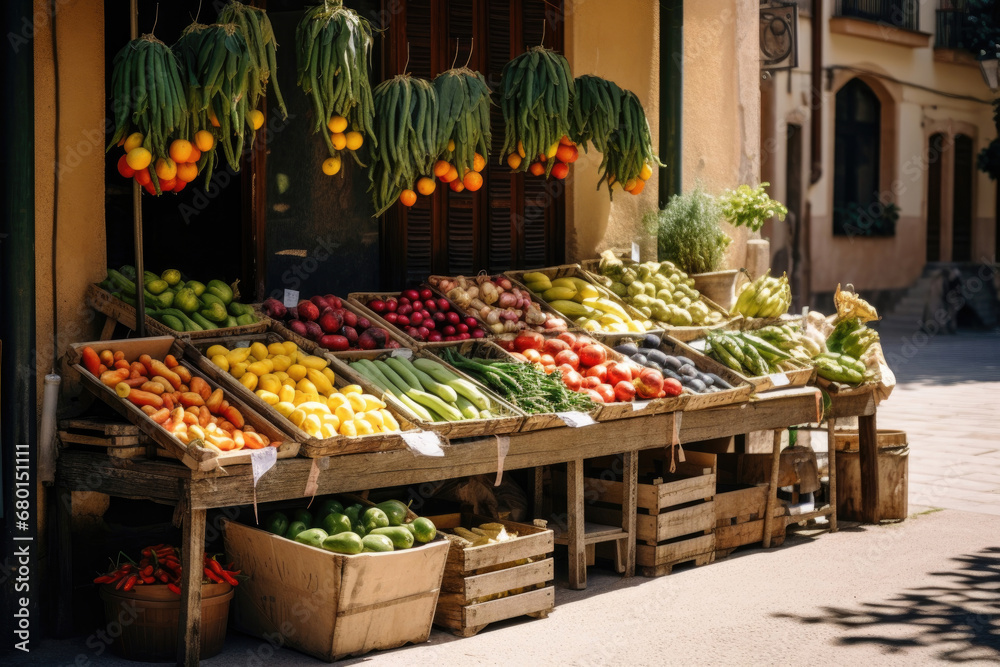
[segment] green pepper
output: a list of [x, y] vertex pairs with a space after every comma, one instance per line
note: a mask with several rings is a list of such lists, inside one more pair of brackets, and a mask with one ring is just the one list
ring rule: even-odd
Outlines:
[[202, 314], [195, 312], [190, 315], [191, 319], [196, 323], [204, 330], [208, 330], [215, 329], [219, 328], [217, 324], [209, 320], [202, 316]]
[[227, 306], [233, 299], [233, 290], [226, 284], [219, 280], [211, 280], [208, 284], [206, 289], [208, 293], [213, 294], [222, 300]]
[[224, 325], [226, 327], [235, 327], [239, 326], [238, 319], [229, 314], [226, 318]]
[[186, 283], [185, 287], [189, 288], [199, 297], [205, 292], [206, 288], [204, 284], [197, 281], [191, 280]]
[[189, 315], [196, 312], [201, 305], [196, 294], [190, 287], [185, 287], [177, 292], [173, 300], [173, 305]]
[[228, 315], [227, 314], [224, 306], [219, 303], [211, 303], [199, 311], [202, 316], [209, 320], [218, 324], [224, 323]]

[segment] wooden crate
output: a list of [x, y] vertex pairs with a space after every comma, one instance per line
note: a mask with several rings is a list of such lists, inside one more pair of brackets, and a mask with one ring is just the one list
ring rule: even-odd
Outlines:
[[280, 636], [285, 645], [317, 658], [331, 662], [346, 657], [426, 641], [430, 633], [450, 546], [443, 538], [408, 549], [390, 552], [343, 555], [299, 543], [258, 529], [227, 521], [224, 525], [225, 551], [247, 578], [235, 589], [234, 626], [248, 634], [263, 638]]
[[[519, 430], [524, 419], [524, 413], [498, 396], [477, 380], [454, 368], [426, 349], [412, 351], [413, 357], [431, 359], [441, 364], [450, 371], [476, 385], [489, 401], [493, 417], [489, 419], [469, 419], [460, 421], [428, 422], [420, 418], [404, 405], [399, 403], [399, 408], [407, 420], [420, 429], [434, 431], [441, 435], [452, 439], [514, 433]], [[344, 360], [328, 355], [331, 365], [338, 377], [344, 377], [361, 386], [369, 393], [382, 396], [383, 392], [365, 376], [352, 369]], [[363, 358], [372, 360], [389, 358], [391, 352], [368, 351]]]
[[[349, 294], [348, 299], [355, 308], [364, 313], [366, 317], [393, 332], [400, 338], [404, 340], [407, 347], [418, 349], [432, 348], [453, 345], [456, 341], [442, 341], [438, 342], [418, 341], [407, 334], [396, 325], [390, 323], [382, 316], [371, 310], [366, 304], [371, 299], [379, 299], [398, 298], [401, 292], [353, 292]], [[426, 288], [431, 290], [435, 298], [443, 298], [449, 302], [452, 310], [461, 315], [474, 317], [486, 333], [485, 338], [492, 338], [493, 334], [484, 321], [475, 313], [467, 314], [452, 301], [430, 285], [421, 285], [417, 290]]]
[[[768, 489], [768, 484], [764, 483], [751, 486], [729, 485], [717, 485], [714, 501], [715, 509], [715, 559], [726, 557], [737, 547], [762, 541]], [[786, 508], [780, 502], [773, 510], [771, 545], [776, 546], [782, 544], [785, 538], [786, 518]]]
[[[431, 275], [428, 280], [428, 286], [437, 293], [445, 294], [439, 288], [432, 284], [433, 280], [438, 279], [455, 280], [456, 276], [439, 276]], [[525, 327], [524, 331], [534, 331], [540, 333], [545, 333], [552, 331], [541, 325], [529, 325], [525, 323]], [[525, 295], [544, 310], [544, 302], [529, 290], [522, 289]], [[478, 312], [473, 309], [461, 309], [455, 304], [458, 311], [464, 315], [470, 315], [482, 321], [482, 318]], [[571, 327], [571, 322], [566, 319], [564, 315], [559, 318], [565, 323], [567, 327]], [[488, 332], [492, 333], [488, 328]]]
[[[165, 451], [192, 469], [206, 471], [228, 465], [249, 464], [252, 450], [246, 449], [221, 452], [200, 447], [189, 447], [168, 432], [132, 403], [119, 397], [114, 389], [104, 384], [81, 365], [82, 350], [88, 346], [99, 352], [106, 349], [123, 352], [127, 361], [136, 361], [141, 354], [149, 354], [154, 358], [162, 360], [169, 352], [179, 359], [183, 356], [183, 350], [172, 336], [74, 343], [67, 353], [69, 362], [80, 375], [85, 387], [113, 409], [142, 430]], [[278, 458], [288, 458], [296, 456], [299, 450], [299, 443], [259, 414], [233, 392], [225, 392], [225, 398], [241, 412], [247, 424], [272, 440], [283, 442], [277, 453]], [[180, 361], [192, 374], [205, 380], [213, 390], [220, 386], [211, 378], [205, 375], [188, 362]]]
[[134, 424], [124, 421], [110, 421], [102, 419], [82, 418], [60, 420], [58, 434], [59, 440], [63, 447], [103, 452], [112, 458], [128, 459], [154, 456], [155, 448], [147, 437]]
[[[728, 373], [735, 378], [752, 385], [756, 393], [762, 393], [769, 390], [804, 386], [812, 382], [815, 377], [816, 371], [813, 366], [794, 360], [788, 360], [794, 365], [796, 369], [763, 376], [748, 376], [727, 368]], [[708, 358], [705, 354], [681, 341], [674, 339], [673, 347], [686, 356], [693, 354]], [[784, 375], [787, 380], [786, 384], [775, 384], [778, 375]]]
[[[685, 341], [690, 341], [704, 336], [713, 329], [728, 328], [734, 325], [739, 318], [732, 318], [726, 310], [702, 293], [700, 298], [711, 311], [722, 313], [725, 317], [720, 323], [709, 325], [675, 326], [668, 323], [652, 320], [654, 324], [676, 340]], [[603, 277], [599, 272], [600, 259], [588, 259], [580, 263], [586, 279], [594, 284], [604, 288]], [[622, 257], [624, 265], [635, 265], [640, 264], [631, 259]], [[635, 309], [628, 303], [629, 308]]]
[[[272, 406], [262, 400], [229, 373], [216, 366], [204, 353], [212, 345], [218, 344], [228, 348], [248, 346], [254, 342], [260, 342], [266, 345], [285, 340], [276, 330], [252, 335], [212, 339], [201, 339], [184, 343], [184, 353], [200, 370], [230, 391], [240, 396], [273, 423], [280, 425], [282, 429], [295, 435], [301, 444], [299, 452], [304, 456], [312, 458], [334, 455], [399, 450], [407, 447], [398, 433], [376, 433], [351, 437], [316, 438], [296, 426]], [[387, 395], [383, 399], [403, 430], [412, 430], [416, 428], [407, 420], [405, 409], [394, 397]], [[338, 389], [353, 383], [337, 372], [334, 384]], [[371, 392], [378, 397], [383, 392]]]
[[[486, 523], [500, 523], [519, 537], [506, 542], [475, 547], [465, 547], [452, 540], [434, 620], [436, 624], [461, 637], [473, 636], [490, 623], [525, 615], [542, 619], [554, 608], [553, 565], [553, 531], [535, 526], [464, 513], [429, 517], [440, 531], [448, 532], [457, 526], [468, 528]], [[533, 559], [531, 563], [517, 564], [524, 559]]]
[[[101, 313], [134, 331], [136, 330], [136, 309], [98, 286], [91, 283], [85, 293], [85, 299], [87, 303]], [[229, 335], [240, 335], [265, 331], [269, 320], [265, 318], [254, 324], [191, 332], [176, 331], [147, 315], [145, 319], [146, 330], [149, 335], [167, 335], [175, 337], [200, 338], [205, 338]]]

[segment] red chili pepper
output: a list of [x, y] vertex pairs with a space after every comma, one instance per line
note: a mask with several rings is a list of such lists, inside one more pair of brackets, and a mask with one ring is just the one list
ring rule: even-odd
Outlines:
[[239, 582], [227, 571], [223, 570], [221, 573], [221, 577], [223, 578], [225, 582], [230, 584], [232, 586], [237, 586]]
[[203, 570], [204, 575], [211, 581], [218, 583], [223, 583], [223, 579], [209, 568], [205, 567]]
[[154, 576], [162, 582], [166, 584], [169, 580], [169, 575], [162, 569], [158, 569], [154, 572]]
[[139, 568], [143, 568], [148, 565], [150, 561], [149, 560], [148, 558], [144, 558], [139, 561]]
[[131, 572], [134, 566], [130, 563], [126, 563], [120, 567], [120, 571], [123, 572]]
[[171, 584], [167, 584], [168, 590], [178, 595], [181, 595], [181, 590], [179, 586], [173, 583], [169, 583]]
[[118, 582], [115, 586], [116, 590], [120, 590], [126, 582], [126, 577], [118, 578]]
[[218, 575], [222, 577], [223, 569], [221, 565], [218, 561], [210, 558], [206, 558], [206, 565], [214, 572]]
[[133, 574], [127, 579], [123, 589], [125, 592], [132, 590], [138, 580], [138, 575]]
[[141, 579], [142, 583], [148, 584], [152, 584], [156, 582], [156, 578], [152, 576], [142, 576]]
[[114, 578], [110, 575], [104, 575], [98, 577], [94, 579], [94, 584], [102, 584], [114, 582]]
[[152, 556], [154, 552], [151, 548], [147, 547], [147, 548], [142, 549], [141, 554], [146, 557], [150, 557]]
[[147, 565], [141, 570], [141, 574], [144, 576], [151, 576], [155, 568], [151, 565]]

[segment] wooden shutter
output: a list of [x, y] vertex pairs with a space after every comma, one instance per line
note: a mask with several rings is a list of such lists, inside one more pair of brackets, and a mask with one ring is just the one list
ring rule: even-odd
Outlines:
[[[504, 132], [500, 107], [495, 105], [492, 115], [493, 146], [483, 188], [478, 193], [454, 193], [441, 182], [432, 198], [418, 197], [418, 203], [410, 209], [397, 205], [384, 216], [382, 231], [383, 280], [387, 287], [419, 282], [431, 273], [470, 274], [484, 268], [492, 272], [512, 268], [533, 268], [564, 261], [564, 198], [562, 182], [511, 174], [500, 158]], [[405, 70], [416, 76], [431, 78], [445, 69], [466, 64], [483, 73], [492, 89], [497, 87], [503, 66], [528, 46], [544, 42], [547, 47], [562, 50], [562, 0], [470, 0], [456, 3], [445, 0], [385, 0], [383, 10], [396, 9], [387, 25], [383, 76], [387, 78]]]

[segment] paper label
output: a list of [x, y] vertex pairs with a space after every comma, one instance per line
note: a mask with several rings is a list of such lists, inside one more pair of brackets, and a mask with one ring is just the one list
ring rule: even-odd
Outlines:
[[631, 257], [633, 261], [640, 262], [640, 247], [639, 243], [633, 241], [631, 244]]
[[556, 415], [569, 427], [582, 427], [598, 423], [586, 413], [577, 411], [567, 411], [565, 412], [557, 412]]
[[251, 459], [253, 482], [255, 488], [262, 476], [274, 466], [277, 460], [277, 448], [269, 446], [251, 451]]
[[320, 469], [317, 459], [313, 457], [310, 470], [305, 487], [303, 495], [310, 497], [310, 505], [318, 490], [318, 478], [320, 473]]
[[633, 401], [631, 405], [633, 411], [640, 411], [646, 409], [649, 405], [651, 401], [645, 400], [647, 401]]
[[444, 452], [441, 446], [442, 442], [439, 434], [431, 431], [404, 431], [400, 435], [409, 448], [414, 452], [420, 455], [438, 457], [444, 457]]
[[251, 344], [249, 340], [243, 340], [235, 342], [235, 346], [237, 348], [248, 348], [252, 345]]
[[400, 357], [404, 359], [408, 359], [412, 358], [413, 354], [412, 350], [405, 348], [397, 348], [392, 350], [390, 357]]
[[780, 387], [789, 385], [790, 382], [786, 374], [782, 372], [783, 373], [775, 373], [768, 376], [769, 379], [774, 387]]
[[284, 289], [283, 304], [286, 308], [291, 308], [297, 306], [299, 302], [299, 290]]
[[509, 452], [510, 440], [509, 436], [505, 435], [496, 435], [497, 445], [497, 452], [498, 462], [497, 473], [494, 486], [496, 487], [500, 486], [503, 476], [505, 459], [508, 452]]

